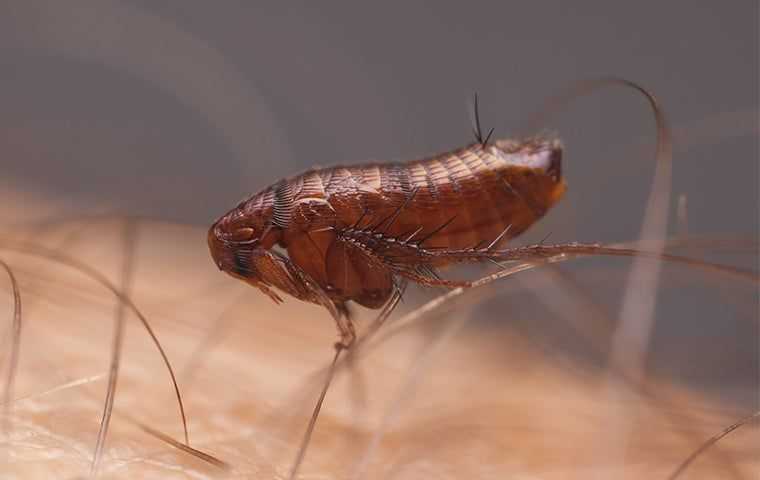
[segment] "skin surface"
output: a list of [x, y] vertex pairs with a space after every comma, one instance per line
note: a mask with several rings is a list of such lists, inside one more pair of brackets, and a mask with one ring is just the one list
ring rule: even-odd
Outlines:
[[[622, 386], [632, 397], [612, 404], [600, 399], [608, 372], [594, 352], [608, 348], [611, 323], [576, 299], [562, 306], [569, 318], [531, 307], [532, 291], [558, 301], [574, 291], [553, 277], [519, 276], [488, 289], [473, 289], [450, 309], [439, 311], [356, 359], [352, 368], [341, 370], [330, 389], [299, 478], [351, 478], [378, 431], [386, 432], [367, 462], [362, 479], [412, 479], [499, 478], [586, 479], [595, 475], [615, 479], [664, 478], [708, 437], [745, 415], [750, 405], [742, 407], [663, 377], [648, 376], [642, 384]], [[139, 221], [131, 297], [151, 322], [177, 372], [188, 415], [191, 446], [226, 462], [227, 470], [179, 450], [138, 426], [137, 422], [181, 442], [182, 429], [171, 385], [157, 352], [134, 317], [128, 317], [114, 411], [98, 479], [286, 478], [323, 379], [321, 373], [331, 358], [332, 330], [324, 310], [298, 300], [277, 306], [242, 283], [221, 277], [208, 263], [202, 228], [143, 221]], [[0, 477], [81, 479], [88, 474], [104, 400], [116, 300], [105, 289], [78, 273], [45, 260], [4, 250], [2, 254], [19, 279], [24, 310], [20, 359], [9, 431], [0, 433]], [[123, 261], [123, 220], [96, 219], [48, 226], [43, 237], [37, 229], [15, 230], [18, 241], [31, 239], [92, 265], [118, 284]], [[748, 426], [723, 440], [689, 469], [684, 479], [755, 478], [759, 429]], [[720, 280], [705, 291], [695, 287], [692, 269], [670, 277], [662, 291], [667, 298], [687, 288], [722, 304], [717, 291], [730, 285], [732, 293], [753, 297], [754, 286]], [[682, 351], [668, 363], [721, 365], [730, 353], [687, 336], [674, 346], [702, 352], [698, 359]], [[581, 270], [582, 283], [599, 294], [623, 283], [625, 270], [610, 261], [601, 267]], [[599, 456], [600, 445], [627, 444], [626, 461]], [[9, 284], [3, 279], [2, 310], [8, 312], [14, 307]], [[690, 329], [690, 318], [671, 316], [663, 319]], [[623, 417], [632, 420], [630, 431], [616, 426]], [[423, 302], [410, 291], [408, 305]], [[754, 386], [746, 386], [747, 399], [755, 393]], [[412, 307], [401, 305], [399, 317]]]

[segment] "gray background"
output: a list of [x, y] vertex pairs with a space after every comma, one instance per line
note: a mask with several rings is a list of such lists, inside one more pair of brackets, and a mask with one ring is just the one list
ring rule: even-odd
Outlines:
[[[758, 5], [756, 1], [610, 2], [466, 2], [280, 3], [184, 1], [4, 1], [0, 2], [0, 184], [1, 188], [40, 192], [63, 198], [60, 215], [117, 212], [206, 225], [244, 196], [276, 180], [313, 165], [414, 158], [471, 142], [469, 105], [472, 93], [480, 93], [483, 124], [495, 127], [497, 138], [512, 135], [545, 98], [577, 80], [604, 74], [636, 80], [658, 95], [676, 130], [673, 194], [687, 196], [689, 232], [756, 233], [758, 228]], [[524, 239], [536, 241], [551, 231], [551, 241], [622, 241], [637, 237], [653, 171], [654, 121], [643, 99], [623, 89], [609, 89], [574, 102], [571, 108], [545, 122], [544, 129], [558, 133], [566, 144], [565, 168], [570, 190], [561, 204]], [[684, 321], [659, 325], [654, 350], [663, 369], [711, 384], [757, 382], [757, 322], [753, 315], [729, 308], [712, 298], [705, 303], [693, 293], [660, 306], [665, 317]], [[722, 361], [690, 367], [688, 361], [673, 366], [669, 356], [707, 349]], [[753, 268], [754, 259], [730, 257], [729, 261]], [[744, 292], [742, 304], [751, 308], [757, 294]], [[611, 294], [601, 300], [616, 309], [618, 297]]]

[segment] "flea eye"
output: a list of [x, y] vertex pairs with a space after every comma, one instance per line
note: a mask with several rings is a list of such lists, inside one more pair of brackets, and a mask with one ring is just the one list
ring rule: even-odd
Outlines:
[[249, 227], [242, 227], [233, 231], [229, 236], [229, 240], [239, 242], [248, 241], [252, 239], [254, 235], [254, 229]]

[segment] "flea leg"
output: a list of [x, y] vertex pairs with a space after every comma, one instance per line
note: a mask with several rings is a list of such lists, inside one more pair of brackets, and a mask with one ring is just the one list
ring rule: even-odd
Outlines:
[[335, 319], [341, 341], [335, 343], [335, 348], [339, 350], [348, 349], [352, 346], [356, 339], [356, 334], [354, 324], [350, 312], [344, 303], [336, 304], [337, 316], [336, 314]]

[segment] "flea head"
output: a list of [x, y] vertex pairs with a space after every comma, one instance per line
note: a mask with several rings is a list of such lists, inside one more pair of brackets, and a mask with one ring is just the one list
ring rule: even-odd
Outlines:
[[268, 249], [272, 247], [274, 237], [272, 229], [263, 229], [257, 221], [246, 216], [241, 208], [236, 208], [223, 216], [212, 225], [208, 232], [207, 239], [209, 248], [213, 261], [219, 269], [232, 276], [257, 287], [278, 303], [282, 300], [269, 288], [273, 278], [280, 276], [272, 271], [278, 266], [271, 261]]
[[250, 261], [250, 251], [259, 248], [260, 239], [254, 227], [246, 224], [243, 218], [230, 212], [222, 217], [212, 225], [208, 232], [208, 243], [211, 255], [218, 268], [234, 276], [248, 276], [251, 268]]

